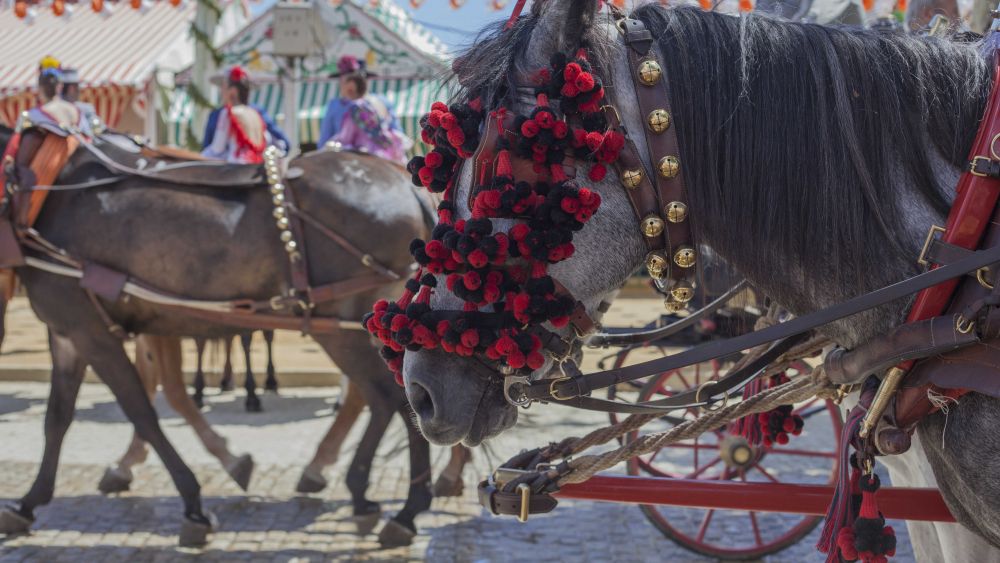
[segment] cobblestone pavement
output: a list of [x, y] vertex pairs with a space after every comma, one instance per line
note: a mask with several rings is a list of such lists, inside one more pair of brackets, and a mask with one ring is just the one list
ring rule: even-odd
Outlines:
[[[182, 508], [168, 475], [155, 454], [136, 470], [131, 492], [107, 498], [96, 489], [104, 468], [123, 454], [132, 430], [103, 384], [84, 384], [75, 421], [65, 438], [54, 502], [38, 510], [31, 535], [0, 539], [0, 561], [238, 561], [417, 560], [475, 562], [557, 558], [569, 561], [717, 561], [681, 548], [649, 523], [638, 507], [562, 499], [556, 511], [521, 524], [511, 518], [492, 517], [478, 506], [473, 485], [517, 451], [586, 432], [607, 420], [601, 416], [542, 405], [523, 412], [517, 428], [476, 451], [463, 476], [467, 487], [462, 498], [436, 499], [429, 511], [416, 518], [420, 533], [411, 547], [381, 551], [374, 533], [359, 538], [350, 519], [351, 509], [343, 476], [365, 421], [363, 417], [352, 433], [341, 459], [327, 473], [331, 487], [318, 495], [298, 496], [293, 492], [301, 469], [332, 420], [338, 388], [299, 387], [264, 396], [265, 413], [245, 414], [241, 392], [209, 395], [206, 416], [236, 453], [251, 452], [258, 464], [247, 494], [239, 490], [161, 397], [156, 403], [166, 434], [198, 477], [206, 505], [221, 523], [204, 550], [176, 548]], [[41, 458], [47, 384], [38, 382], [0, 382], [0, 503], [18, 498], [28, 490]], [[765, 544], [790, 530], [801, 518], [785, 515], [715, 512], [708, 516], [703, 540], [730, 550], [755, 544], [754, 526]], [[369, 497], [382, 503], [386, 518], [402, 506], [409, 478], [402, 421], [391, 424], [372, 473]], [[747, 479], [821, 483], [828, 478], [828, 457], [768, 455]], [[25, 322], [7, 323], [13, 335], [5, 344], [0, 367], [44, 361], [44, 332], [22, 303], [12, 312]], [[712, 436], [647, 460], [658, 470], [677, 474], [710, 464], [718, 442]], [[810, 406], [806, 434], [788, 447], [822, 451], [832, 448], [833, 432], [828, 412]], [[695, 537], [706, 522], [706, 510], [663, 508], [656, 513], [677, 535]], [[617, 302], [608, 325], [640, 325], [659, 309], [654, 300], [632, 299]], [[307, 344], [285, 336], [276, 353], [280, 367], [319, 365]], [[819, 532], [816, 528], [794, 546], [764, 559], [770, 562], [823, 561], [813, 548]], [[904, 525], [894, 522], [901, 545], [895, 561], [913, 560]], [[445, 465], [448, 451], [438, 447], [431, 450], [436, 473]], [[718, 478], [723, 464], [714, 464], [700, 478]], [[589, 355], [585, 364], [594, 368], [600, 355]]]

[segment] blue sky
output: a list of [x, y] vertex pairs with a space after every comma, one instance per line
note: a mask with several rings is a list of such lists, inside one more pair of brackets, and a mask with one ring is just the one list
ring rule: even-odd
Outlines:
[[413, 10], [407, 0], [395, 0], [410, 12], [413, 18], [433, 32], [453, 49], [464, 46], [470, 42], [478, 31], [488, 23], [508, 17], [516, 0], [510, 0], [506, 8], [499, 12], [488, 8], [489, 0], [466, 0], [465, 4], [457, 10], [451, 8], [449, 0], [426, 0], [420, 8]]
[[[475, 37], [476, 33], [488, 23], [509, 17], [516, 0], [509, 0], [506, 8], [500, 12], [488, 8], [490, 0], [466, 0], [464, 5], [457, 10], [451, 8], [449, 0], [425, 0], [419, 9], [413, 9], [408, 0], [393, 0], [408, 11], [414, 19], [441, 38], [453, 51], [466, 45]], [[264, 0], [258, 3], [252, 3], [251, 7], [254, 14], [260, 13], [274, 4], [276, 0]]]

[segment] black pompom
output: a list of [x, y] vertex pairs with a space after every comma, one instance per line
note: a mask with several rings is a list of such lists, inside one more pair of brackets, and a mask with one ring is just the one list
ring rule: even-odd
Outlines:
[[437, 277], [432, 274], [428, 273], [422, 276], [420, 280], [421, 285], [427, 286], [433, 288], [437, 288]]
[[412, 279], [408, 279], [405, 285], [406, 290], [416, 293], [420, 288], [420, 284], [418, 280]]

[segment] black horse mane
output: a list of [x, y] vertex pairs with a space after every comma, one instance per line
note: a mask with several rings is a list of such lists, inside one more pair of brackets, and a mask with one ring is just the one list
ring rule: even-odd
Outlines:
[[[900, 207], [902, 185], [909, 198], [919, 198], [942, 215], [947, 210], [949, 186], [940, 186], [931, 163], [944, 161], [956, 167], [964, 166], [992, 81], [987, 64], [972, 45], [896, 33], [786, 22], [758, 16], [733, 17], [691, 8], [668, 9], [648, 4], [634, 12], [656, 36], [666, 71], [696, 230], [739, 268], [756, 279], [773, 279], [773, 254], [801, 260], [802, 269], [818, 267], [814, 262], [862, 265], [854, 268], [823, 268], [838, 286], [858, 288], [859, 280], [852, 277], [901, 259], [912, 265], [915, 251], [905, 239], [907, 214]], [[747, 249], [749, 236], [759, 248]]]
[[[707, 242], [757, 281], [774, 278], [772, 255], [802, 260], [801, 268], [813, 268], [806, 258], [828, 264], [860, 264], [853, 268], [824, 268], [825, 275], [840, 286], [857, 288], [858, 274], [900, 259], [912, 264], [914, 250], [902, 235], [908, 230], [900, 190], [941, 214], [946, 211], [951, 187], [939, 185], [933, 162], [964, 166], [992, 81], [989, 67], [974, 45], [899, 33], [787, 22], [756, 15], [735, 17], [688, 7], [667, 8], [652, 2], [637, 9], [632, 15], [644, 22], [657, 40], [670, 88], [670, 100], [679, 137], [682, 164], [699, 241]], [[456, 97], [482, 96], [486, 108], [509, 103], [518, 59], [526, 53], [537, 15], [524, 16], [506, 32], [499, 23], [484, 30], [452, 67], [461, 88]], [[599, 35], [582, 39], [591, 46], [605, 47]], [[606, 77], [608, 60], [591, 57]], [[750, 232], [758, 248], [748, 248]]]

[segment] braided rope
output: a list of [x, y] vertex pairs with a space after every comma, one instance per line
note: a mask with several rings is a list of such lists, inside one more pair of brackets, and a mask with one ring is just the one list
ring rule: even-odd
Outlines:
[[[655, 451], [679, 441], [694, 438], [712, 429], [717, 428], [743, 416], [769, 411], [781, 405], [792, 404], [823, 393], [831, 387], [822, 369], [818, 367], [809, 377], [803, 376], [755, 395], [738, 403], [706, 413], [696, 419], [685, 422], [663, 432], [644, 436], [626, 445], [602, 454], [579, 457], [568, 462], [571, 472], [559, 478], [556, 484], [561, 485], [584, 482], [596, 473], [607, 469], [627, 459]], [[640, 415], [630, 417], [621, 423], [591, 433], [572, 445], [573, 451], [580, 451], [604, 438], [608, 441], [618, 436], [606, 436], [627, 428], [636, 429], [656, 415]], [[621, 434], [631, 431], [626, 429]]]

